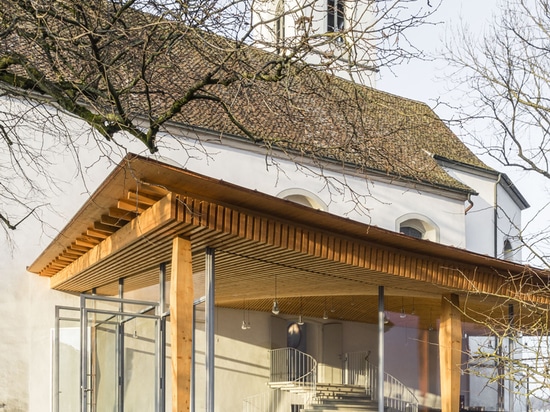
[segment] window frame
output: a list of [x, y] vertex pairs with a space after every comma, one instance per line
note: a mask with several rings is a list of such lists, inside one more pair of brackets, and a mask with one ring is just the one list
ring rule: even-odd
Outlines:
[[433, 241], [434, 242], [440, 242], [440, 231], [439, 227], [433, 220], [426, 216], [420, 214], [414, 213], [408, 213], [396, 219], [396, 231], [402, 234], [401, 227], [408, 227], [421, 233], [422, 233], [422, 237], [420, 239]]
[[345, 28], [345, 4], [343, 0], [327, 0], [327, 32], [331, 33], [335, 33], [342, 32]]

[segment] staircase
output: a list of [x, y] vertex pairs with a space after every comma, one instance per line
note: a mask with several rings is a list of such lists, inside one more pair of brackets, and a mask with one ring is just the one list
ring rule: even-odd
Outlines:
[[[291, 348], [283, 348], [271, 351], [270, 379], [268, 384], [271, 390], [248, 398], [243, 401], [243, 412], [277, 412], [282, 411], [321, 412], [340, 411], [345, 412], [378, 411], [378, 390], [379, 386], [377, 366], [368, 363], [368, 353], [360, 352], [345, 354], [345, 364], [343, 368], [343, 384], [317, 382], [317, 362], [310, 355]], [[418, 412], [418, 401], [412, 391], [391, 375], [384, 373], [383, 390], [384, 411], [389, 412]]]
[[361, 386], [344, 385], [334, 384], [317, 384], [317, 403], [312, 404], [304, 408], [301, 412], [328, 412], [332, 411], [353, 412], [370, 411], [375, 412], [378, 408], [378, 403], [365, 393], [365, 388]]

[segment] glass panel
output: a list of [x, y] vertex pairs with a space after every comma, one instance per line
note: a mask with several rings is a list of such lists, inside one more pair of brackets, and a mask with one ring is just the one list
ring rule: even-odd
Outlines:
[[93, 313], [88, 313], [88, 322], [90, 326], [89, 330], [91, 335], [90, 344], [91, 367], [89, 374], [91, 381], [92, 394], [89, 398], [91, 402], [89, 406], [88, 410], [93, 411], [113, 411], [117, 402], [118, 377], [117, 362], [117, 335], [118, 321], [117, 316]]
[[83, 296], [82, 302], [87, 330], [87, 350], [86, 359], [88, 380], [86, 384], [88, 389], [86, 411], [131, 411], [142, 410], [157, 411], [159, 367], [158, 353], [159, 319], [156, 313], [157, 304], [149, 302], [122, 300], [114, 298], [102, 298], [95, 296]]
[[55, 363], [54, 374], [54, 411], [59, 412], [72, 412], [80, 410], [80, 313], [79, 308], [72, 308], [56, 307]]
[[158, 320], [146, 318], [134, 317], [128, 319], [124, 325], [124, 385], [123, 389], [124, 397], [124, 411], [156, 411], [156, 378], [158, 377], [156, 356], [157, 324]]

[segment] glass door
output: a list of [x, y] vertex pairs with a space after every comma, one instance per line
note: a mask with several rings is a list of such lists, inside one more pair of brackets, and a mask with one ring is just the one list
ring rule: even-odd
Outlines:
[[[80, 308], [58, 308], [56, 327], [56, 363], [54, 384], [55, 390], [54, 411], [59, 412], [71, 411], [92, 412], [108, 411], [119, 412], [142, 410], [164, 412], [166, 391], [164, 383], [166, 336], [165, 332], [166, 322], [159, 312], [159, 303], [88, 295], [82, 295]], [[79, 405], [75, 409], [75, 401]]]

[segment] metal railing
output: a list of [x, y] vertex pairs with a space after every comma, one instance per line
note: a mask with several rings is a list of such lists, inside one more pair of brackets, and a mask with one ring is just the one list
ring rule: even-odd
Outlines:
[[[368, 352], [353, 352], [344, 355], [344, 359], [343, 374], [344, 384], [365, 386], [366, 394], [376, 401], [378, 400], [378, 367], [368, 362]], [[418, 412], [418, 400], [412, 391], [400, 381], [388, 373], [384, 373], [384, 404], [389, 410], [403, 412]]]
[[270, 351], [270, 380], [271, 384], [280, 383], [290, 383], [295, 387], [302, 387], [309, 390], [312, 386], [315, 387], [316, 382], [317, 362], [312, 356], [293, 348], [283, 348]]
[[270, 391], [244, 399], [243, 406], [243, 412], [274, 412], [291, 410], [291, 405], [295, 405], [308, 406], [313, 400], [316, 393], [317, 369], [317, 363], [315, 359], [309, 355], [293, 348], [283, 348], [270, 351], [270, 371], [269, 384], [273, 389]]
[[302, 393], [277, 388], [246, 398], [243, 402], [243, 412], [282, 412], [291, 411], [293, 405], [306, 405], [307, 396]]

